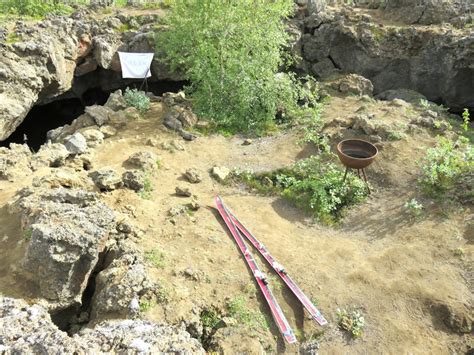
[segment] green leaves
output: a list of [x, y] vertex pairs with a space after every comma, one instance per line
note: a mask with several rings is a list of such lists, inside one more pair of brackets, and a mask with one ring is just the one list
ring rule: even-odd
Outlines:
[[143, 115], [150, 107], [150, 98], [145, 95], [145, 93], [136, 89], [131, 89], [127, 88], [123, 96], [128, 106], [133, 107], [134, 107]]
[[[281, 100], [281, 84], [276, 74], [283, 64], [282, 49], [289, 39], [284, 21], [291, 13], [294, 7], [292, 0], [242, 0], [238, 1], [220, 0], [190, 0], [186, 1], [172, 1], [171, 10], [166, 20], [167, 30], [157, 34], [157, 47], [163, 50], [172, 69], [184, 69], [189, 80], [193, 83], [190, 88], [194, 109], [199, 116], [212, 120], [219, 127], [236, 131], [262, 131], [269, 122], [273, 121]], [[291, 88], [292, 81], [285, 83], [287, 88]]]
[[419, 181], [426, 191], [432, 195], [443, 194], [451, 190], [456, 190], [455, 195], [458, 192], [468, 197], [468, 201], [473, 199], [472, 192], [472, 183], [474, 175], [474, 147], [462, 138], [455, 142], [441, 136], [436, 147], [428, 149], [425, 157], [422, 161], [421, 171], [422, 175]]

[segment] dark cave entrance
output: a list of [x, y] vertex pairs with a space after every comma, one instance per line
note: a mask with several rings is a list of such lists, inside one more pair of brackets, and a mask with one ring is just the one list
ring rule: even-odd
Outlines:
[[[47, 131], [69, 124], [78, 117], [83, 114], [86, 106], [96, 105], [104, 105], [112, 92], [118, 89], [124, 91], [127, 87], [140, 89], [141, 82], [133, 82], [118, 88], [109, 90], [104, 90], [99, 87], [94, 87], [89, 89], [82, 93], [79, 97], [71, 91], [63, 95], [56, 100], [46, 104], [36, 105], [32, 108], [23, 121], [11, 135], [5, 140], [0, 142], [0, 146], [7, 147], [12, 143], [22, 144], [26, 142], [33, 151], [38, 151], [42, 144], [46, 143]], [[147, 91], [159, 96], [166, 92], [177, 92], [181, 90], [190, 83], [183, 81], [153, 81], [147, 83]]]

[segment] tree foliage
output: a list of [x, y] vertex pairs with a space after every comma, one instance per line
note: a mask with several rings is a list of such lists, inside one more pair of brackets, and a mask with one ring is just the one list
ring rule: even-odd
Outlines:
[[291, 92], [292, 78], [288, 79], [276, 74], [285, 63], [283, 48], [288, 42], [285, 20], [293, 11], [294, 4], [292, 0], [177, 0], [171, 2], [170, 12], [166, 19], [166, 28], [157, 34], [157, 46], [165, 52], [172, 69], [184, 69], [192, 84], [190, 88], [195, 109], [198, 115], [209, 119], [225, 129], [244, 131], [258, 131], [264, 129], [274, 118], [279, 106], [289, 96], [294, 99], [297, 95]]

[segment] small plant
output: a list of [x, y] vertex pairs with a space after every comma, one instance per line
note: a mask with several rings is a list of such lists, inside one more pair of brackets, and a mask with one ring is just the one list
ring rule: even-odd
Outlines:
[[151, 175], [149, 172], [145, 171], [144, 178], [144, 187], [138, 192], [140, 197], [147, 200], [150, 200], [152, 196], [152, 193], [154, 189], [153, 184], [151, 180]]
[[268, 329], [268, 324], [264, 316], [260, 312], [248, 309], [244, 296], [238, 296], [230, 301], [227, 306], [228, 311], [230, 316], [236, 319], [240, 323], [250, 327], [253, 330], [264, 329]]
[[452, 192], [455, 197], [459, 197], [466, 202], [473, 202], [474, 198], [472, 188], [472, 178], [474, 175], [474, 147], [468, 143], [466, 138], [462, 137], [455, 142], [443, 137], [439, 137], [437, 147], [428, 149], [425, 157], [421, 163], [422, 175], [419, 182], [427, 193], [433, 196], [439, 196], [448, 192]]
[[356, 310], [349, 312], [344, 309], [338, 309], [336, 314], [339, 327], [344, 330], [351, 334], [352, 338], [356, 339], [362, 337], [363, 333], [363, 330], [365, 326], [365, 320], [363, 315], [361, 311]]
[[467, 132], [469, 129], [470, 114], [468, 109], [466, 108], [465, 108], [462, 114], [463, 122], [461, 125], [461, 127], [463, 130], [463, 131]]
[[420, 203], [414, 198], [413, 198], [409, 201], [408, 201], [404, 204], [404, 208], [413, 216], [415, 217], [419, 217], [422, 213], [423, 207], [424, 206]]
[[32, 228], [26, 228], [28, 229], [24, 230], [23, 235], [23, 239], [27, 241], [31, 240], [32, 235], [33, 231]]
[[419, 103], [420, 107], [424, 109], [425, 110], [430, 110], [435, 112], [439, 115], [440, 115], [447, 112], [448, 110], [448, 108], [443, 105], [438, 105], [425, 99], [421, 99]]
[[166, 263], [165, 255], [160, 249], [156, 248], [152, 250], [145, 253], [145, 257], [149, 263], [150, 262], [154, 267], [161, 269], [165, 267]]
[[462, 258], [465, 254], [465, 252], [463, 248], [459, 247], [453, 250], [453, 252], [454, 256]]
[[123, 96], [126, 102], [129, 107], [135, 107], [142, 115], [148, 111], [150, 107], [150, 98], [143, 92], [136, 89], [131, 89], [127, 88]]
[[145, 313], [155, 306], [156, 306], [156, 302], [152, 300], [140, 300], [139, 306], [140, 310], [141, 313]]
[[206, 309], [202, 311], [200, 316], [201, 322], [203, 326], [211, 329], [215, 328], [219, 323], [221, 319], [220, 316], [216, 310], [212, 309]]

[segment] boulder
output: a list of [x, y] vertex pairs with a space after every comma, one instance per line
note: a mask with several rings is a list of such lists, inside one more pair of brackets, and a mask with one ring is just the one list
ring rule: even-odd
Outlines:
[[113, 111], [108, 107], [106, 106], [94, 105], [85, 108], [85, 112], [91, 117], [92, 117], [95, 122], [99, 127], [109, 122], [110, 118], [110, 115]]
[[158, 157], [153, 153], [149, 151], [140, 151], [133, 154], [127, 159], [126, 164], [136, 168], [141, 169], [144, 171], [154, 171], [157, 169], [157, 165]]
[[64, 145], [70, 154], [82, 154], [86, 152], [87, 150], [87, 142], [85, 138], [81, 133], [77, 132], [65, 139]]
[[10, 207], [10, 212], [20, 212], [23, 228], [31, 231], [31, 235], [22, 264], [25, 271], [35, 276], [33, 282], [37, 283], [38, 297], [44, 298], [50, 305], [51, 309], [61, 309], [74, 305], [80, 304], [82, 295], [92, 271], [98, 262], [99, 254], [103, 251], [110, 232], [114, 227], [114, 213], [106, 205], [99, 201], [96, 194], [79, 189], [66, 189], [62, 188], [50, 189], [46, 187], [22, 190], [17, 200]]
[[200, 183], [202, 180], [202, 178], [200, 173], [198, 170], [191, 168], [189, 170], [188, 168], [184, 174], [184, 178], [191, 183], [196, 184], [196, 183]]
[[152, 354], [161, 353], [205, 354], [205, 351], [197, 340], [192, 338], [189, 333], [181, 328], [165, 325], [160, 325], [146, 320], [111, 320], [103, 321], [92, 328], [86, 328], [71, 337], [66, 333], [57, 328], [46, 309], [37, 304], [29, 304], [22, 300], [4, 297], [0, 297], [0, 352], [8, 354], [90, 354], [123, 353], [129, 354], [142, 353]]
[[132, 171], [127, 171], [123, 173], [122, 178], [123, 184], [128, 188], [138, 192], [139, 191], [143, 189], [145, 185], [145, 177], [143, 172], [138, 170], [130, 170]]
[[63, 144], [59, 143], [48, 143], [41, 146], [40, 150], [35, 154], [34, 158], [36, 161], [51, 167], [59, 167], [64, 165], [66, 161], [70, 154], [67, 148]]
[[360, 96], [365, 95], [372, 96], [374, 87], [371, 81], [359, 75], [355, 74], [349, 74], [340, 80], [338, 87], [339, 91], [344, 94], [354, 94]]
[[117, 90], [111, 94], [110, 95], [105, 105], [105, 107], [106, 107], [114, 111], [118, 111], [126, 109], [128, 106], [124, 98], [123, 97], [122, 92], [121, 90]]
[[103, 169], [101, 170], [95, 171], [89, 174], [96, 186], [102, 191], [111, 191], [116, 189], [122, 186], [122, 179], [114, 170], [110, 169]]
[[98, 274], [96, 280], [96, 291], [92, 300], [91, 315], [92, 320], [109, 315], [128, 317], [137, 315], [140, 310], [133, 306], [134, 300], [138, 300], [144, 296], [153, 297], [155, 287], [148, 279], [144, 262], [139, 253], [135, 251], [133, 245], [128, 243], [124, 254], [116, 256], [109, 266]]
[[93, 148], [94, 148], [103, 143], [104, 138], [104, 134], [99, 130], [97, 129], [89, 128], [81, 132], [85, 139], [86, 139], [88, 147]]
[[231, 174], [231, 170], [229, 168], [225, 167], [222, 167], [216, 166], [212, 168], [211, 173], [212, 177], [213, 177], [218, 181], [222, 183], [223, 182], [225, 182], [230, 175]]
[[[336, 70], [346, 73], [353, 73], [363, 76], [372, 82], [375, 95], [389, 90], [410, 89], [420, 93], [432, 101], [441, 102], [446, 106], [461, 111], [465, 107], [474, 107], [474, 71], [472, 65], [474, 54], [474, 37], [468, 28], [457, 30], [448, 25], [432, 26], [383, 26], [357, 11], [348, 11], [345, 7], [329, 7], [323, 13], [313, 13], [304, 20], [305, 29], [302, 38], [302, 55], [305, 62], [305, 68], [311, 68], [311, 72], [318, 76], [326, 77]], [[413, 0], [398, 0], [394, 2], [403, 2], [407, 12], [412, 10]], [[434, 2], [430, 0], [421, 3]], [[427, 4], [419, 7], [426, 8]]]
[[178, 186], [175, 188], [175, 192], [177, 196], [186, 197], [191, 197], [192, 195], [192, 193], [189, 187], [182, 186]]
[[10, 148], [0, 147], [0, 180], [5, 180], [14, 181], [16, 177], [23, 176], [29, 171], [31, 171], [31, 160], [33, 156], [32, 153], [27, 145], [22, 145], [11, 143]]
[[102, 132], [104, 136], [104, 138], [108, 138], [113, 136], [117, 134], [117, 130], [114, 127], [107, 125], [100, 127], [100, 132]]

